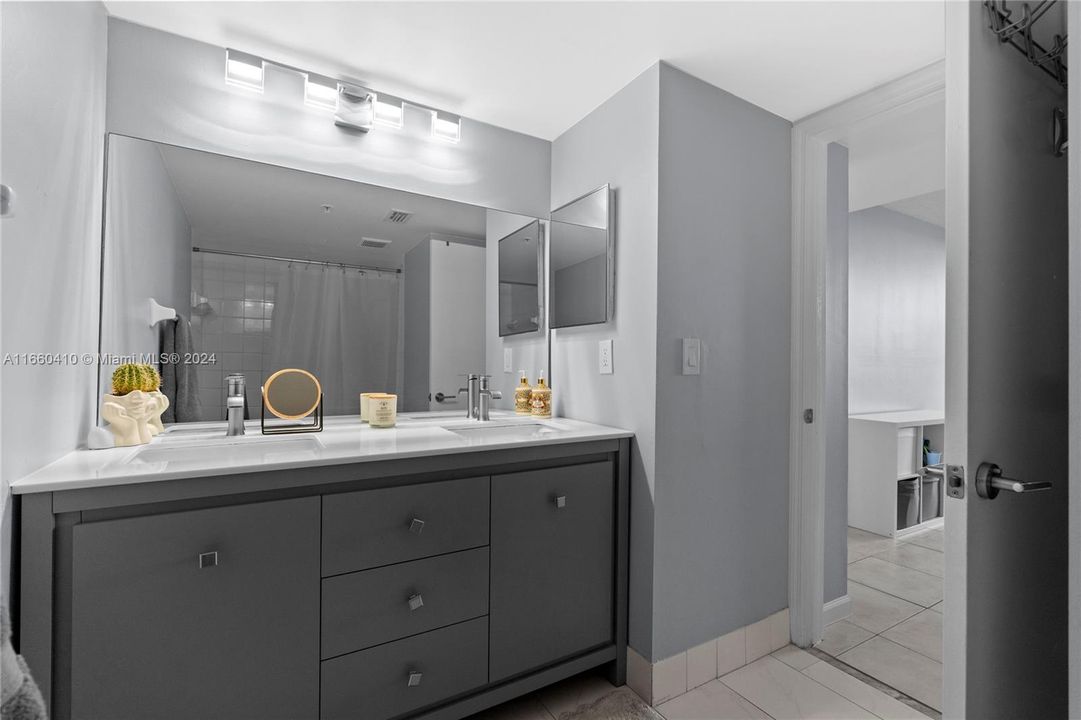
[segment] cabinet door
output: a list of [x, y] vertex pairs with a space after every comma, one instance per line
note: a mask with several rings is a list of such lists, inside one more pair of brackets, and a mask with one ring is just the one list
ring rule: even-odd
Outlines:
[[309, 718], [318, 714], [319, 670], [319, 497], [311, 497], [98, 522], [75, 526], [73, 535], [72, 717], [82, 719], [165, 718]]
[[604, 462], [495, 476], [491, 480], [490, 680], [494, 682], [614, 641], [614, 540], [613, 533], [614, 491], [612, 462]]

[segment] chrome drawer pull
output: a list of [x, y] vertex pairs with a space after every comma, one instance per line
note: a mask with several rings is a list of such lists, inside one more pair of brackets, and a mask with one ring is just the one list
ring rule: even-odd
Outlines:
[[422, 607], [423, 607], [424, 603], [421, 594], [417, 593], [412, 595], [408, 599], [408, 605], [410, 610], [414, 611]]
[[200, 569], [204, 568], [217, 566], [219, 563], [218, 551], [213, 551], [211, 552], [201, 553], [198, 557], [198, 566]]
[[413, 518], [409, 526], [409, 531], [414, 534], [419, 535], [421, 534], [423, 530], [425, 525], [424, 521], [417, 518]]
[[422, 679], [422, 673], [414, 670], [410, 670], [408, 678], [408, 687], [415, 687], [420, 686]]
[[560, 509], [566, 506], [566, 495], [560, 495], [555, 498], [555, 506]]

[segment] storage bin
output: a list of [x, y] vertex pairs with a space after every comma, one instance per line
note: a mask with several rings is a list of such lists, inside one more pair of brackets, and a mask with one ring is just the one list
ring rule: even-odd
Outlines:
[[919, 478], [897, 480], [897, 486], [897, 529], [901, 530], [916, 525], [919, 520], [919, 506], [918, 502], [919, 484]]
[[922, 481], [922, 500], [923, 520], [925, 521], [936, 518], [941, 514], [941, 484], [942, 480], [941, 476], [928, 473], [923, 476]]
[[919, 445], [917, 427], [905, 427], [897, 429], [897, 477], [915, 474], [917, 459], [922, 454]]

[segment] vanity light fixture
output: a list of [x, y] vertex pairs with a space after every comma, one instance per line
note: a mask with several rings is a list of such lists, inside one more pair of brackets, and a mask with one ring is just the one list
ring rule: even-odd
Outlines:
[[404, 113], [404, 102], [402, 99], [387, 95], [381, 95], [376, 96], [375, 105], [375, 122], [381, 125], [400, 129], [403, 125]]
[[264, 59], [232, 49], [226, 49], [226, 68], [225, 79], [228, 84], [256, 91], [262, 93], [264, 88]]
[[339, 101], [339, 84], [336, 80], [310, 72], [305, 74], [305, 104], [314, 107], [334, 111], [338, 111]]
[[375, 95], [364, 88], [349, 85], [339, 84], [338, 89], [338, 107], [333, 119], [336, 125], [361, 132], [369, 132], [373, 125], [375, 117]]
[[431, 137], [454, 143], [458, 143], [460, 140], [461, 120], [459, 116], [440, 111], [433, 110], [432, 114]]

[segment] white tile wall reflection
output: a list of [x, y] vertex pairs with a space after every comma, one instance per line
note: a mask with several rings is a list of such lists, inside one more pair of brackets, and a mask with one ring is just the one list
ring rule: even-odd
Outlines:
[[192, 284], [196, 302], [204, 297], [211, 309], [205, 316], [192, 312], [193, 337], [198, 351], [216, 354], [217, 363], [199, 368], [200, 398], [206, 420], [225, 420], [224, 389], [224, 376], [238, 371], [246, 376], [250, 418], [259, 417], [261, 383], [270, 372], [271, 328], [275, 295], [283, 262], [199, 252], [192, 254]]

